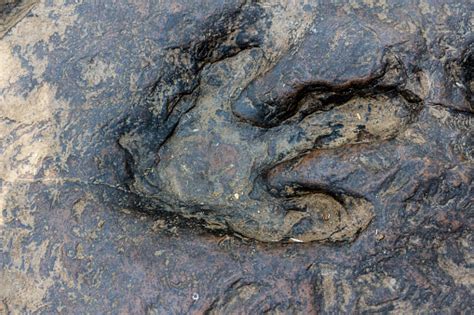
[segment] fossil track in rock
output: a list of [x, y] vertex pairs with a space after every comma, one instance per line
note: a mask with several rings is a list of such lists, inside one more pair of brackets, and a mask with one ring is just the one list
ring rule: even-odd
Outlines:
[[[137, 110], [144, 113], [129, 121], [134, 127], [120, 138], [120, 144], [127, 152], [131, 176], [129, 188], [142, 198], [156, 204], [156, 211], [166, 211], [205, 221], [207, 227], [227, 230], [261, 241], [352, 241], [359, 232], [366, 228], [374, 215], [374, 208], [365, 192], [354, 193], [357, 189], [344, 189], [321, 182], [316, 187], [306, 186], [304, 190], [293, 190], [290, 183], [285, 194], [275, 194], [265, 174], [281, 171], [284, 163], [301, 157], [308, 153], [349, 145], [376, 144], [393, 140], [415, 120], [422, 107], [419, 91], [424, 88], [417, 81], [409, 88], [407, 68], [391, 49], [381, 43], [376, 33], [356, 20], [332, 20], [314, 24], [298, 46], [248, 84], [236, 97], [206, 100], [207, 83], [201, 81], [202, 71], [212, 72], [224, 60], [247, 51], [258, 56], [259, 46], [265, 45], [265, 34], [256, 32], [256, 25], [265, 21], [265, 13], [255, 4], [243, 4], [239, 9], [225, 16], [214, 15], [208, 24], [209, 34], [205, 41], [196, 41], [183, 48], [171, 48], [164, 58], [170, 69], [158, 80]], [[228, 68], [217, 75], [216, 80], [224, 80], [232, 71]]]

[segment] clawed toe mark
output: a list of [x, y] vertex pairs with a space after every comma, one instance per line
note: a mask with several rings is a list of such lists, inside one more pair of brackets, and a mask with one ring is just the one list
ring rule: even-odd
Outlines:
[[287, 211], [280, 228], [282, 240], [305, 242], [318, 241], [338, 242], [339, 241], [351, 241], [357, 236], [359, 232], [365, 229], [373, 218], [373, 207], [369, 202], [362, 198], [353, 197], [346, 195], [339, 195], [337, 200], [329, 194], [321, 193], [306, 192], [304, 195], [290, 198], [287, 202]]

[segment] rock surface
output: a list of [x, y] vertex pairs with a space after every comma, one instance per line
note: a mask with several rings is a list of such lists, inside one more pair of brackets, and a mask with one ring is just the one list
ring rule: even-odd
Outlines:
[[344, 2], [211, 0], [193, 1], [109, 1], [97, 2], [5, 0], [0, 2], [0, 314], [41, 313], [88, 314], [274, 313], [278, 314], [349, 313], [471, 313], [474, 276], [472, 270], [473, 79], [474, 45], [472, 7], [469, 1], [350, 1]]

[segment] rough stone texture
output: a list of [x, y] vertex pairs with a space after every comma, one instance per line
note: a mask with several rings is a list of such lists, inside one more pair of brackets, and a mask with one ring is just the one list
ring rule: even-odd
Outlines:
[[237, 0], [165, 1], [46, 1], [0, 0], [0, 296], [0, 313], [123, 314], [241, 313], [302, 314], [325, 313], [472, 313], [473, 144], [473, 7], [470, 1], [252, 1]]

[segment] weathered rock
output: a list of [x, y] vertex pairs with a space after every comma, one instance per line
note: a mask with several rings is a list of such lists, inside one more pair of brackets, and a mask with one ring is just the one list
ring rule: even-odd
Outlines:
[[447, 313], [472, 313], [472, 171], [473, 167], [472, 88], [473, 49], [472, 8], [468, 0], [435, 3], [420, 1], [390, 2], [351, 1], [343, 4], [296, 1], [158, 1], [66, 3], [0, 0], [0, 266], [0, 313], [210, 313]]

